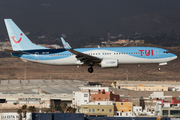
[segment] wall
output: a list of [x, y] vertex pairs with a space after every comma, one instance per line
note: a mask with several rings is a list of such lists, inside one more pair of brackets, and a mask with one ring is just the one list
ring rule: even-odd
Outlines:
[[[19, 116], [17, 113], [1, 113], [1, 120], [18, 120]], [[26, 113], [26, 120], [32, 120], [32, 118], [31, 113]]]
[[73, 101], [72, 102], [73, 106], [82, 106], [80, 105], [85, 104], [89, 102], [90, 102], [90, 93], [87, 91], [73, 91]]
[[173, 97], [174, 104], [176, 104], [180, 103], [180, 97]]
[[132, 112], [132, 102], [114, 102], [115, 107], [115, 111], [126, 112]]
[[[155, 120], [158, 118], [156, 117], [85, 117], [85, 120]], [[170, 120], [170, 118], [166, 118], [168, 119], [162, 119], [165, 120]], [[179, 119], [178, 118], [178, 120], [179, 120]]]
[[109, 87], [104, 87], [98, 86], [94, 86], [92, 87], [80, 87], [81, 92], [82, 91], [87, 90], [88, 92], [88, 90], [92, 91], [96, 91], [104, 89], [107, 93], [109, 91]]
[[103, 91], [98, 91], [97, 94], [91, 94], [91, 102], [96, 101], [120, 101], [120, 96], [112, 93], [113, 92], [105, 92], [105, 90], [101, 90]]
[[14, 103], [16, 102], [14, 101], [10, 102], [0, 104], [2, 105], [2, 109], [17, 109], [21, 107], [25, 104], [28, 106], [35, 106], [37, 108], [49, 108], [50, 102], [51, 101], [43, 101], [42, 105], [40, 102], [41, 101], [18, 101], [18, 104], [15, 105]]
[[78, 113], [69, 113], [71, 114], [67, 113], [32, 113], [32, 120], [84, 120], [84, 114]]
[[126, 89], [138, 91], [168, 91], [168, 87], [158, 86], [120, 86], [121, 90], [122, 88]]
[[[86, 114], [87, 115], [101, 115], [114, 116], [114, 105], [82, 105], [81, 108], [82, 113]], [[110, 113], [110, 108], [112, 110]]]

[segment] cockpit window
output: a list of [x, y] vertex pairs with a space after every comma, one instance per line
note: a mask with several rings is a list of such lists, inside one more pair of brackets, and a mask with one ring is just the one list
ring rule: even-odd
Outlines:
[[168, 54], [169, 52], [168, 51], [164, 51], [164, 53]]

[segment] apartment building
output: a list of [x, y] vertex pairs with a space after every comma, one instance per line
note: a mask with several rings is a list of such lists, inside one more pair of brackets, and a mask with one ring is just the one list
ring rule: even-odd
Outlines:
[[112, 116], [110, 117], [114, 116], [114, 106], [112, 102], [110, 101], [94, 101], [96, 102], [92, 102], [82, 105], [81, 106], [81, 112], [85, 114], [87, 116], [107, 116], [109, 117]]
[[111, 91], [106, 92], [103, 88], [102, 90], [100, 90], [96, 93], [95, 94], [91, 94], [91, 102], [96, 101], [120, 101], [120, 96], [111, 92]]
[[97, 94], [98, 91], [105, 90], [109, 91], [109, 87], [94, 86], [90, 86], [92, 87], [80, 87], [80, 90], [74, 91], [73, 91], [72, 106], [76, 108], [77, 108], [78, 112], [80, 112], [81, 107], [79, 107], [83, 104], [86, 104], [92, 101], [91, 100], [92, 95]]
[[114, 106], [114, 115], [117, 116], [133, 116], [132, 107], [133, 103], [132, 105], [132, 102], [113, 102]]

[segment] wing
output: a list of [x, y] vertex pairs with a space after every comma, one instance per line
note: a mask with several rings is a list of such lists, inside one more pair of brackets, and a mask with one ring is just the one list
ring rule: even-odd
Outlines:
[[89, 55], [75, 50], [71, 48], [71, 47], [61, 36], [61, 40], [63, 44], [65, 49], [76, 55], [76, 58], [85, 64], [90, 64], [99, 63], [103, 60], [101, 59], [100, 58]]

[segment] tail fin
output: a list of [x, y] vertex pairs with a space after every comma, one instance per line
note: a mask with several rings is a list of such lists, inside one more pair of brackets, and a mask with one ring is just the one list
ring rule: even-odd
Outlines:
[[32, 50], [41, 49], [48, 49], [48, 48], [36, 45], [30, 41], [27, 37], [19, 28], [11, 19], [4, 19], [7, 30], [9, 37], [12, 47], [13, 50], [16, 51]]

